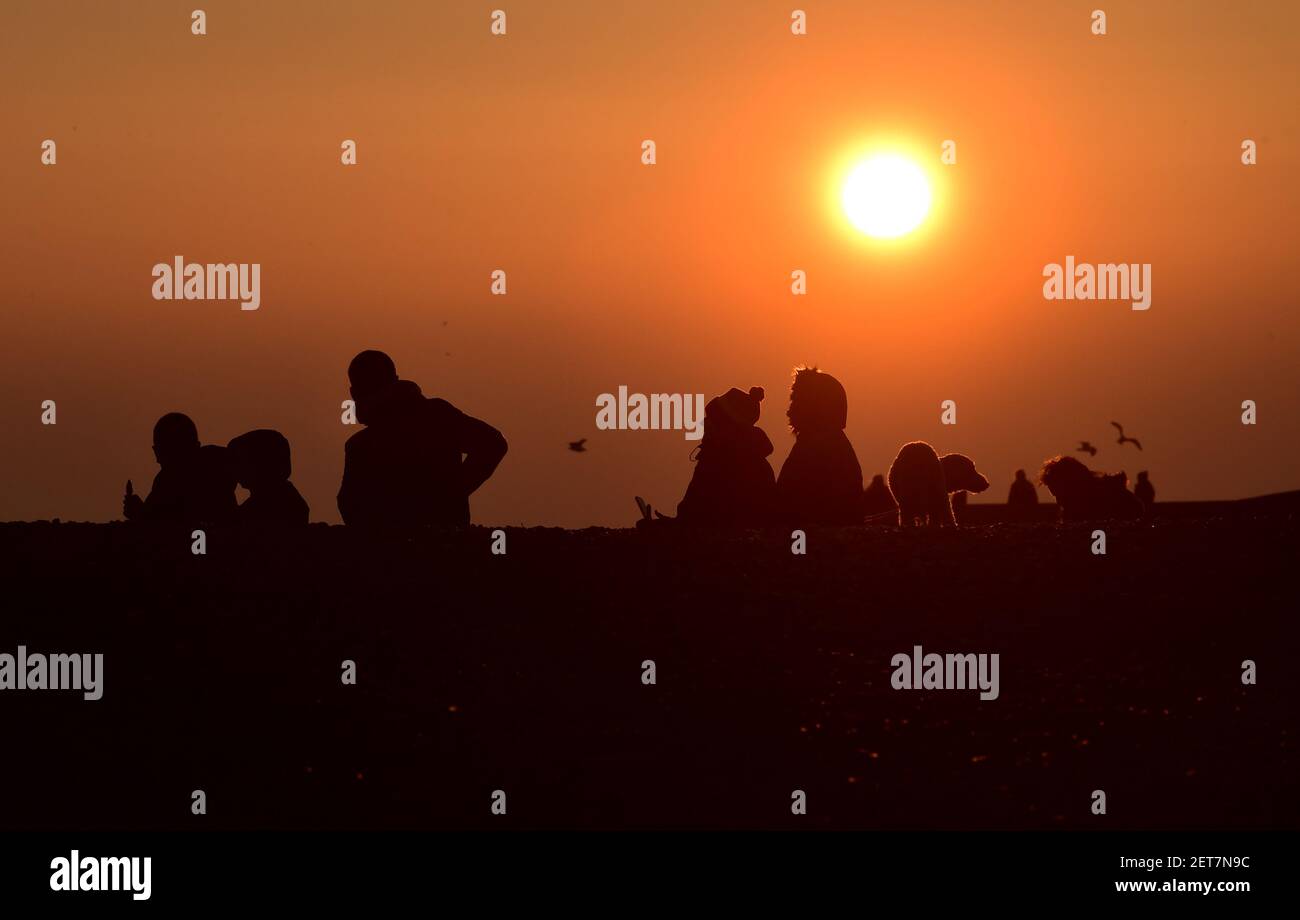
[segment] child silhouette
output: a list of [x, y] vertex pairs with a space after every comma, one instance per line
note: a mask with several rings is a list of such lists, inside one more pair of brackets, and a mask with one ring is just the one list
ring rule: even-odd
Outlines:
[[838, 380], [814, 367], [796, 368], [791, 390], [790, 405], [787, 414], [796, 442], [782, 467], [777, 483], [778, 512], [783, 521], [796, 526], [857, 524], [863, 521], [863, 489], [861, 468], [852, 446], [844, 432], [847, 420], [847, 395]]
[[286, 438], [276, 430], [260, 429], [248, 432], [230, 441], [227, 447], [235, 475], [240, 485], [249, 490], [250, 496], [238, 507], [237, 516], [241, 522], [301, 526], [308, 522], [309, 506], [289, 480], [291, 473], [290, 445]]
[[774, 448], [764, 431], [756, 427], [764, 394], [762, 387], [753, 387], [747, 392], [734, 388], [711, 400], [705, 408], [704, 433], [697, 454], [697, 464], [688, 488], [677, 509], [677, 520], [688, 525], [757, 527], [770, 523], [774, 507], [775, 479], [768, 458]]
[[225, 449], [215, 445], [201, 446], [194, 421], [182, 413], [168, 413], [159, 419], [153, 430], [153, 451], [160, 468], [146, 500], [134, 493], [132, 484], [128, 479], [123, 504], [123, 514], [128, 520], [161, 521], [188, 523], [228, 521], [236, 508], [234, 493], [235, 480], [229, 468]]

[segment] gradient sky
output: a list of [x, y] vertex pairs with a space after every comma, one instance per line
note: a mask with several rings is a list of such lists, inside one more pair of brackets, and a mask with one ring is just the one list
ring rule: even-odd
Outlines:
[[[317, 520], [332, 521], [348, 429], [339, 422], [349, 358], [364, 347], [390, 351], [402, 375], [502, 429], [512, 448], [497, 475], [471, 501], [476, 521], [510, 524], [631, 525], [636, 493], [671, 510], [693, 470], [681, 432], [596, 431], [595, 397], [605, 391], [717, 393], [762, 384], [776, 469], [792, 444], [783, 417], [791, 367], [812, 362], [840, 377], [850, 396], [849, 433], [868, 477], [913, 438], [972, 455], [1002, 501], [1013, 472], [1088, 439], [1101, 447], [1095, 468], [1150, 471], [1161, 499], [1229, 498], [1300, 488], [1297, 259], [1300, 193], [1300, 4], [1209, 2], [722, 2], [674, 4], [501, 0], [485, 2], [206, 2], [208, 36], [190, 35], [190, 2], [7, 2], [0, 9], [0, 263], [4, 341], [2, 519], [117, 519], [126, 478], [143, 491], [157, 470], [150, 451], [151, 424], [166, 410], [190, 413], [206, 443], [273, 426], [292, 440], [296, 481]], [[882, 142], [916, 154], [936, 180], [936, 208], [922, 230], [901, 244], [881, 245], [853, 232], [832, 201], [835, 180], [858, 152]], [[179, 254], [196, 261], [262, 263], [262, 309], [246, 313], [230, 301], [153, 301], [151, 266]], [[1044, 301], [1042, 267], [1072, 254], [1081, 261], [1153, 263], [1153, 307], [1143, 314], [1119, 302]], [[1144, 442], [1144, 453], [1113, 443], [1112, 417]], [[790, 9], [807, 10], [809, 35], [790, 35]], [[489, 272], [508, 271], [509, 295], [490, 296]], [[359, 166], [339, 165], [342, 139], [357, 140]], [[508, 11], [508, 35], [488, 34], [492, 8]], [[1242, 139], [1258, 141], [1259, 165], [1240, 165]], [[1258, 401], [1259, 425], [1240, 425], [1240, 402]], [[1092, 8], [1107, 10], [1109, 35], [1090, 34]], [[58, 425], [40, 425], [41, 400], [57, 400]], [[57, 140], [58, 166], [39, 164], [43, 139]], [[790, 295], [791, 270], [808, 272], [808, 295]], [[642, 139], [658, 142], [658, 165], [640, 165]], [[939, 424], [942, 400], [958, 402], [958, 425]], [[939, 165], [940, 143], [957, 141], [957, 165]], [[567, 452], [566, 441], [586, 436], [589, 453]]]

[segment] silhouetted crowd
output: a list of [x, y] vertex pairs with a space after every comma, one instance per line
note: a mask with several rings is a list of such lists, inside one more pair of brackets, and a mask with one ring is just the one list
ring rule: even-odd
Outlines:
[[[674, 517], [662, 515], [640, 500], [643, 528], [849, 525], [895, 517], [900, 526], [956, 527], [966, 515], [966, 494], [984, 492], [990, 485], [969, 457], [953, 453], [941, 455], [922, 440], [903, 445], [887, 474], [876, 474], [865, 489], [860, 465], [847, 435], [848, 397], [839, 380], [813, 366], [795, 369], [786, 416], [796, 442], [776, 475], [769, 460], [774, 446], [759, 425], [764, 389], [731, 389], [707, 402], [701, 441], [692, 453], [695, 469]], [[355, 528], [390, 530], [434, 525], [464, 526], [470, 523], [469, 496], [490, 478], [508, 450], [501, 432], [438, 398], [425, 397], [416, 383], [399, 378], [393, 360], [381, 351], [363, 351], [353, 359], [347, 371], [357, 420], [363, 427], [345, 444], [345, 468], [336, 503], [345, 524]], [[167, 413], [154, 425], [153, 450], [160, 469], [146, 498], [139, 497], [128, 480], [122, 513], [132, 521], [248, 523], [304, 526], [310, 509], [291, 482], [290, 442], [278, 432], [261, 428], [236, 437], [225, 447], [201, 444], [194, 421], [181, 413]], [[1139, 517], [1156, 495], [1146, 472], [1140, 472], [1135, 493], [1128, 490], [1126, 474], [1094, 472], [1072, 456], [1057, 456], [1046, 461], [1037, 480], [1053, 494], [1063, 521]], [[1039, 495], [1024, 470], [1017, 470], [1006, 501], [1012, 519], [1035, 520]], [[242, 504], [236, 502], [236, 484], [249, 492]]]

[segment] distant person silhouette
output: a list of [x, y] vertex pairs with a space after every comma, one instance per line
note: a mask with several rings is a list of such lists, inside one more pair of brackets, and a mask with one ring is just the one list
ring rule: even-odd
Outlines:
[[1134, 493], [1138, 499], [1142, 501], [1143, 505], [1149, 510], [1155, 503], [1155, 490], [1153, 484], [1149, 481], [1148, 471], [1140, 471], [1137, 475], [1137, 480], [1134, 487]]
[[153, 430], [153, 452], [160, 467], [147, 499], [135, 494], [131, 481], [127, 481], [122, 513], [128, 520], [182, 523], [222, 523], [232, 519], [236, 506], [234, 493], [235, 479], [229, 465], [225, 448], [214, 445], [200, 445], [196, 426], [189, 417], [181, 413], [167, 413], [159, 419]]
[[796, 440], [777, 478], [778, 515], [782, 522], [795, 526], [858, 524], [863, 520], [863, 493], [861, 468], [852, 446], [844, 432], [847, 421], [847, 395], [838, 380], [814, 367], [796, 368], [787, 415]]
[[227, 449], [233, 471], [238, 483], [249, 491], [249, 496], [236, 510], [238, 521], [250, 523], [300, 526], [308, 523], [309, 506], [289, 480], [291, 475], [290, 443], [280, 432], [267, 429], [258, 429], [239, 436], [229, 442]]
[[759, 527], [770, 524], [775, 505], [775, 477], [768, 459], [774, 448], [765, 432], [756, 426], [765, 394], [761, 387], [753, 387], [747, 392], [734, 388], [708, 402], [705, 411], [703, 437], [697, 452], [695, 469], [686, 492], [677, 508], [677, 521], [687, 525]]
[[864, 492], [863, 499], [863, 511], [865, 516], [869, 518], [876, 516], [893, 515], [897, 509], [897, 505], [885, 482], [884, 474], [876, 474]]
[[1007, 501], [1008, 512], [1013, 519], [1022, 520], [1032, 518], [1039, 501], [1036, 489], [1032, 482], [1028, 480], [1024, 469], [1018, 469], [1015, 474], [1015, 478], [1009, 490]]
[[493, 426], [465, 414], [441, 398], [425, 398], [416, 383], [398, 378], [393, 360], [382, 351], [366, 350], [357, 355], [347, 369], [358, 420], [365, 427], [346, 442], [344, 475], [336, 503], [347, 525], [371, 528], [406, 528], [425, 525], [466, 525], [470, 522], [469, 496], [491, 476], [508, 450], [506, 440]]

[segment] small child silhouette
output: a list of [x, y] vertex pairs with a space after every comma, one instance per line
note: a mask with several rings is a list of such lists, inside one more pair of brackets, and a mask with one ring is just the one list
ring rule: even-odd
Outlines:
[[863, 521], [863, 489], [861, 468], [852, 446], [844, 432], [847, 421], [847, 395], [838, 380], [814, 367], [802, 367], [795, 370], [787, 416], [796, 441], [780, 472], [777, 482], [778, 512], [782, 521], [795, 526], [857, 524]]
[[227, 446], [235, 475], [240, 485], [249, 490], [249, 497], [238, 507], [237, 516], [241, 522], [302, 526], [308, 522], [309, 506], [289, 480], [291, 473], [290, 445], [286, 438], [276, 430], [258, 429], [236, 437]]
[[774, 449], [765, 432], [756, 426], [765, 392], [760, 386], [745, 392], [733, 387], [706, 405], [703, 438], [698, 449], [697, 464], [687, 491], [677, 508], [677, 521], [687, 525], [759, 527], [770, 523], [775, 495], [775, 479], [768, 457]]
[[160, 468], [146, 500], [135, 494], [131, 481], [127, 481], [122, 513], [129, 520], [163, 521], [187, 523], [228, 521], [237, 507], [234, 495], [235, 479], [229, 467], [225, 448], [214, 445], [200, 445], [195, 423], [183, 413], [168, 413], [159, 419], [153, 430], [153, 451]]

